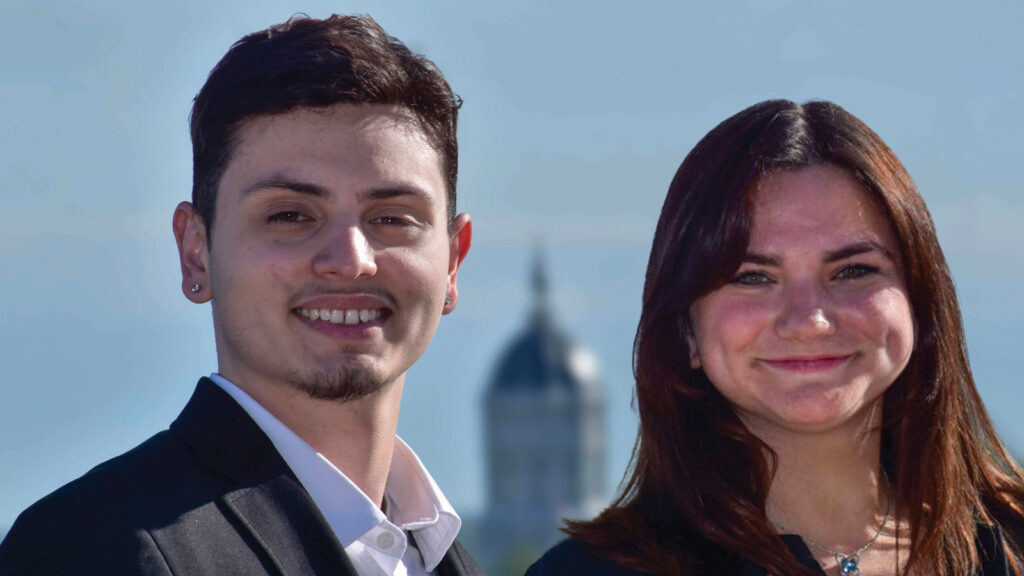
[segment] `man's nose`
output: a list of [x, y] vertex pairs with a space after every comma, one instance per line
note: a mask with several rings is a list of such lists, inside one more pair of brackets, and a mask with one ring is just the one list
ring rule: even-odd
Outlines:
[[316, 274], [324, 277], [336, 279], [353, 280], [363, 277], [368, 278], [374, 276], [377, 270], [374, 251], [364, 232], [359, 226], [351, 224], [337, 226], [330, 231], [323, 245], [314, 258], [313, 267]]
[[784, 291], [782, 308], [776, 321], [776, 331], [780, 338], [807, 341], [829, 336], [835, 333], [836, 327], [832, 304], [826, 289], [813, 281], [791, 286]]

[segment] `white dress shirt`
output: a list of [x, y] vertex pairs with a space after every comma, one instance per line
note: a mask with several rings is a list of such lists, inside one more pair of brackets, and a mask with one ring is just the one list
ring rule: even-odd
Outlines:
[[413, 451], [397, 435], [385, 493], [385, 513], [335, 466], [240, 388], [215, 372], [210, 378], [236, 400], [269, 438], [322, 513], [360, 576], [426, 576], [432, 573], [454, 541], [461, 526], [461, 520]]

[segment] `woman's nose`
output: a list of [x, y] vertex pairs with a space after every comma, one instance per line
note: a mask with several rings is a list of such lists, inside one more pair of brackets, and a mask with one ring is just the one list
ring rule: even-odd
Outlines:
[[779, 314], [776, 323], [776, 330], [781, 338], [805, 341], [833, 335], [836, 327], [831, 304], [827, 293], [823, 288], [813, 285], [795, 286], [784, 296], [782, 309]]

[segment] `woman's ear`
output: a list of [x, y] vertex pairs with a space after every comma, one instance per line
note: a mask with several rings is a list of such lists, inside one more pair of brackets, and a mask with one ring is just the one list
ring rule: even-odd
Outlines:
[[688, 337], [688, 343], [690, 355], [690, 364], [691, 368], [695, 370], [702, 368], [700, 356], [695, 342], [692, 337]]
[[680, 336], [685, 339], [689, 353], [690, 365], [692, 369], [697, 369], [701, 368], [701, 362], [698, 348], [692, 325], [690, 321], [683, 313], [677, 320]]

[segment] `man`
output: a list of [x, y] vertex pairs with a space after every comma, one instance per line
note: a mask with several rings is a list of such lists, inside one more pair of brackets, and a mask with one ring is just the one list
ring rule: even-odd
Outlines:
[[457, 98], [433, 63], [412, 53], [369, 18], [335, 16], [323, 21], [301, 17], [243, 38], [220, 60], [195, 100], [191, 121], [194, 158], [193, 201], [179, 204], [173, 218], [186, 296], [195, 303], [212, 302], [218, 372], [200, 381], [188, 405], [170, 427], [129, 452], [103, 464], [24, 511], [0, 548], [0, 574], [404, 574], [475, 575], [480, 570], [455, 540], [461, 522], [413, 452], [395, 435], [405, 372], [423, 354], [439, 322], [457, 303], [456, 275], [472, 241], [469, 215], [455, 213]]

